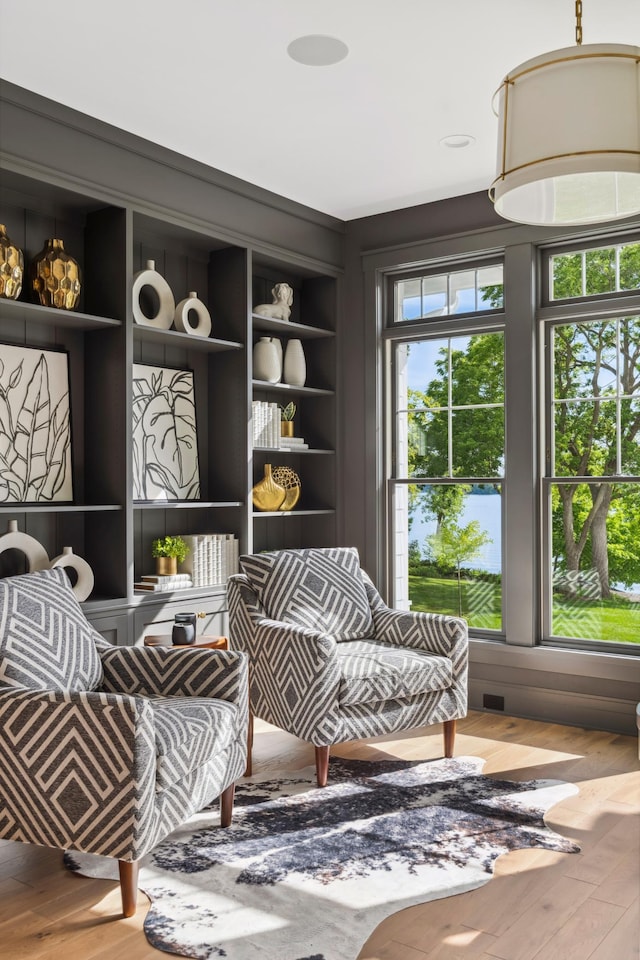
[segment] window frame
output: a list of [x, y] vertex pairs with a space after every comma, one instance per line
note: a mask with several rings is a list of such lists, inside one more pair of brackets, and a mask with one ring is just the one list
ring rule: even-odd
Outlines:
[[[489, 256], [446, 263], [440, 262], [427, 264], [424, 269], [389, 273], [385, 279], [385, 320], [380, 336], [385, 355], [383, 385], [385, 435], [383, 463], [386, 492], [384, 498], [384, 521], [388, 581], [392, 589], [392, 603], [396, 601], [395, 591], [398, 575], [396, 563], [396, 531], [394, 521], [394, 495], [396, 488], [409, 485], [424, 486], [438, 484], [499, 483], [501, 487], [501, 567], [504, 575], [505, 539], [505, 496], [508, 484], [508, 467], [505, 447], [504, 470], [500, 477], [481, 478], [475, 477], [402, 478], [398, 476], [396, 457], [398, 439], [397, 432], [396, 399], [397, 373], [394, 347], [398, 344], [501, 332], [505, 348], [506, 332], [505, 318], [506, 288], [504, 283], [505, 259], [494, 252]], [[395, 284], [400, 281], [450, 273], [458, 273], [490, 266], [503, 266], [503, 308], [395, 322]], [[501, 602], [501, 630], [489, 630], [473, 627], [473, 637], [495, 642], [506, 642], [506, 612], [505, 591], [502, 587]], [[505, 387], [504, 411], [507, 404]]]
[[540, 246], [540, 271], [538, 281], [540, 293], [538, 300], [542, 308], [566, 307], [570, 306], [577, 307], [587, 304], [601, 304], [610, 299], [614, 302], [622, 300], [632, 299], [636, 295], [636, 291], [616, 291], [597, 294], [587, 294], [577, 297], [552, 299], [551, 294], [552, 290], [551, 277], [551, 259], [555, 256], [566, 254], [573, 254], [621, 246], [628, 244], [640, 243], [640, 233], [636, 232], [623, 236], [609, 236], [605, 234], [599, 237], [591, 237], [569, 243]]
[[[390, 330], [412, 330], [419, 324], [431, 325], [443, 321], [467, 320], [478, 317], [498, 317], [504, 315], [506, 295], [504, 291], [504, 259], [493, 253], [486, 256], [480, 254], [474, 258], [455, 261], [431, 261], [421, 267], [414, 267], [406, 271], [400, 271], [386, 275], [385, 314], [383, 336], [388, 336]], [[395, 283], [405, 281], [414, 280], [443, 275], [447, 275], [488, 268], [493, 266], [503, 266], [503, 306], [497, 309], [463, 312], [438, 316], [394, 321], [395, 305]]]
[[556, 327], [573, 324], [621, 319], [628, 316], [640, 316], [640, 291], [623, 291], [550, 301], [551, 278], [550, 265], [553, 256], [640, 242], [640, 233], [625, 235], [592, 237], [586, 240], [540, 247], [539, 306], [536, 312], [539, 327], [542, 397], [540, 414], [543, 449], [540, 464], [541, 527], [542, 537], [540, 558], [541, 570], [541, 631], [537, 645], [586, 652], [640, 657], [640, 645], [593, 639], [567, 637], [552, 633], [553, 612], [551, 491], [554, 485], [561, 483], [576, 485], [590, 481], [640, 483], [640, 477], [614, 474], [602, 476], [574, 477], [551, 475], [554, 439], [554, 393], [552, 351], [552, 332]]

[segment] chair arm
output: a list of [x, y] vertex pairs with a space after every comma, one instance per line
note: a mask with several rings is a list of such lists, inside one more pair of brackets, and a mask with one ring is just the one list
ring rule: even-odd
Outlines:
[[331, 636], [263, 617], [255, 623], [255, 654], [251, 659], [251, 704], [256, 715], [287, 730], [300, 738], [319, 744], [334, 742], [339, 723], [338, 690], [341, 675], [335, 640]]
[[0, 693], [0, 837], [106, 855], [120, 859], [136, 859], [151, 839], [157, 817], [154, 798], [155, 784], [155, 734], [151, 704], [137, 698], [102, 692], [63, 692], [14, 689]]
[[403, 611], [391, 609], [386, 605], [367, 574], [363, 571], [363, 578], [372, 612], [375, 634], [375, 639], [398, 646], [413, 648], [449, 658], [453, 661], [454, 677], [460, 676], [467, 669], [468, 653], [468, 628], [465, 619], [450, 616], [418, 611]]
[[309, 629], [263, 617], [254, 623], [257, 658], [274, 665], [280, 658], [295, 662], [300, 671], [300, 676], [303, 684], [313, 681], [316, 676], [328, 677], [335, 674], [336, 678], [340, 674], [335, 640], [332, 636]]
[[453, 661], [454, 675], [467, 666], [468, 646], [468, 628], [465, 620], [450, 616], [417, 611], [401, 611], [388, 608], [384, 610], [378, 610], [374, 615], [375, 639], [397, 646], [411, 648], [446, 657]]
[[269, 619], [246, 575], [237, 574], [230, 577], [227, 584], [230, 612], [231, 641], [233, 648], [247, 651], [252, 661], [257, 658], [265, 642], [269, 645], [296, 642], [301, 643], [300, 656], [305, 651], [313, 655], [316, 647], [323, 653], [318, 654], [326, 660], [332, 657], [336, 660], [335, 639], [330, 635], [299, 626]]
[[111, 692], [137, 695], [186, 696], [209, 697], [241, 704], [246, 698], [248, 668], [246, 655], [239, 651], [228, 651], [204, 648], [182, 649], [167, 647], [144, 647], [122, 646], [100, 651], [104, 674], [103, 689]]

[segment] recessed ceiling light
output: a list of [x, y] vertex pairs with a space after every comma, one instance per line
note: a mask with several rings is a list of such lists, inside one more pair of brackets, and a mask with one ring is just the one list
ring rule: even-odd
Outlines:
[[473, 136], [465, 134], [460, 134], [456, 135], [450, 135], [443, 138], [439, 141], [440, 145], [452, 148], [463, 148], [468, 146], [475, 142], [475, 138]]
[[325, 35], [305, 35], [294, 40], [287, 46], [287, 52], [292, 59], [302, 64], [312, 66], [326, 66], [334, 64], [346, 58], [349, 51], [347, 45], [337, 38]]

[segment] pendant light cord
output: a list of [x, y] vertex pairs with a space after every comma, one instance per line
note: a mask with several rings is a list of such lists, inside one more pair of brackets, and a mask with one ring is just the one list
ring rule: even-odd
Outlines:
[[577, 46], [582, 44], [582, 0], [576, 0], [575, 4], [576, 24], [576, 29], [575, 33]]

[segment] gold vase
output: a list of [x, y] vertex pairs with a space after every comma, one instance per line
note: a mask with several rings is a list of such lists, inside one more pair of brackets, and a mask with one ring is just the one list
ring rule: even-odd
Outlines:
[[285, 466], [278, 466], [273, 471], [273, 480], [285, 489], [285, 497], [279, 509], [283, 511], [288, 511], [292, 510], [299, 500], [301, 492], [301, 486], [300, 479], [296, 472], [290, 468]]
[[176, 557], [156, 557], [156, 574], [159, 576], [176, 575], [178, 566]]
[[44, 306], [68, 310], [76, 310], [79, 301], [81, 288], [80, 269], [77, 261], [64, 251], [64, 242], [60, 239], [52, 238], [46, 241], [44, 249], [31, 261], [30, 270], [31, 289], [37, 302]]
[[0, 298], [17, 300], [22, 289], [24, 272], [24, 260], [22, 251], [11, 242], [8, 236], [4, 225], [0, 223]]
[[280, 420], [280, 435], [283, 437], [294, 437], [294, 421], [290, 420]]
[[255, 485], [252, 490], [252, 500], [254, 505], [258, 510], [267, 511], [276, 511], [280, 509], [285, 499], [286, 493], [284, 487], [276, 483], [272, 475], [272, 468], [271, 464], [265, 464], [264, 471], [264, 478]]

